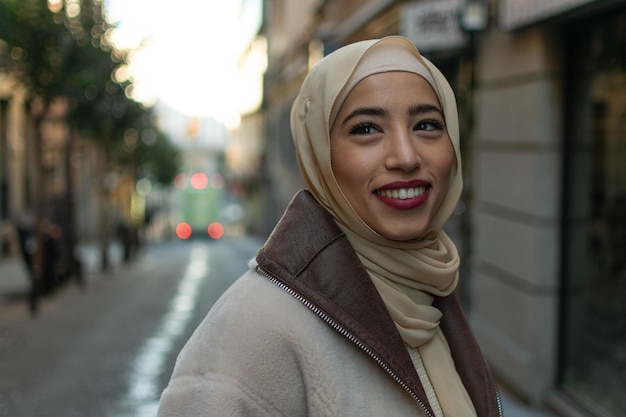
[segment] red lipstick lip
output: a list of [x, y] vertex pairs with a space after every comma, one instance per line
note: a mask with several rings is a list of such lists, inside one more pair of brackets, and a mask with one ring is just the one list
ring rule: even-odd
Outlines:
[[396, 181], [385, 185], [377, 189], [376, 191], [381, 190], [390, 190], [403, 188], [428, 187], [430, 183], [424, 180], [412, 180], [410, 181]]
[[425, 203], [428, 198], [431, 188], [429, 182], [421, 180], [415, 180], [411, 181], [401, 181], [389, 183], [375, 191], [386, 190], [391, 190], [403, 188], [411, 188], [424, 187], [425, 189], [424, 193], [416, 197], [412, 198], [403, 199], [386, 197], [376, 192], [374, 194], [381, 202], [390, 207], [399, 210], [408, 210], [416, 208]]

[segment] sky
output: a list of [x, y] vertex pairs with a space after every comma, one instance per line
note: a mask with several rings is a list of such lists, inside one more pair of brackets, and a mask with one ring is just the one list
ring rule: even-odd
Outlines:
[[240, 71], [237, 64], [259, 27], [261, 15], [261, 0], [105, 0], [107, 16], [117, 26], [113, 40], [118, 47], [132, 50], [130, 72], [135, 86], [133, 97], [145, 103], [163, 102], [168, 107], [191, 117], [212, 117], [228, 125], [236, 124], [239, 114], [250, 100], [247, 96], [257, 86], [251, 85], [258, 81], [247, 76]]

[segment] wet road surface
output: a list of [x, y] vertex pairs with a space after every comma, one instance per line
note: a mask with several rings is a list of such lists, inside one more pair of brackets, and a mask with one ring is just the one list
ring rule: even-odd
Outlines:
[[159, 397], [171, 374], [176, 357], [184, 343], [218, 297], [247, 267], [247, 261], [255, 254], [261, 242], [255, 239], [229, 238], [216, 241], [176, 241], [145, 246], [136, 260], [109, 274], [90, 277], [84, 290], [71, 284], [43, 300], [40, 313], [35, 319], [25, 314], [25, 305], [0, 305], [0, 416], [15, 417], [137, 417], [155, 416]]

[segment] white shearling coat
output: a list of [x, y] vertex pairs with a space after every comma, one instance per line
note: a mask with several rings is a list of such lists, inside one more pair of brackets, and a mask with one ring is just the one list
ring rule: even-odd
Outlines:
[[[161, 396], [158, 417], [259, 416], [326, 416], [330, 417], [371, 416], [431, 416], [432, 412], [406, 349], [373, 285], [351, 249], [348, 242], [325, 211], [305, 191], [297, 195], [274, 232], [257, 256], [258, 267], [251, 269], [236, 281], [216, 303], [180, 353], [171, 381]], [[455, 299], [440, 304], [444, 317], [442, 324], [458, 370], [480, 417], [501, 415], [497, 389]], [[451, 323], [445, 324], [448, 315]]]

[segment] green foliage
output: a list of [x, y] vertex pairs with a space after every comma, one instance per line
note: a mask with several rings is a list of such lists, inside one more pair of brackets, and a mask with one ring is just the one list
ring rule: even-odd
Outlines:
[[0, 0], [0, 39], [6, 41], [9, 55], [8, 66], [36, 94], [45, 99], [49, 99], [60, 94], [62, 88], [63, 78], [62, 70], [64, 50], [69, 42], [70, 34], [60, 20], [57, 15], [50, 12], [45, 1], [33, 0]]
[[173, 145], [167, 136], [160, 132], [148, 131], [144, 131], [143, 139], [148, 135], [156, 134], [156, 140], [151, 144], [142, 139], [142, 149], [140, 152], [140, 168], [144, 168], [155, 182], [165, 185], [170, 185], [173, 181], [175, 176], [180, 172], [181, 166], [181, 154], [179, 149]]
[[156, 133], [156, 138], [152, 143], [139, 140], [133, 146], [132, 132], [156, 132], [153, 114], [151, 110], [127, 97], [125, 90], [130, 86], [128, 81], [114, 82], [114, 73], [128, 63], [125, 52], [114, 50], [107, 40], [107, 35], [113, 28], [103, 16], [101, 0], [81, 0], [79, 12], [65, 10], [67, 3], [57, 2], [57, 9], [51, 10], [46, 0], [0, 0], [0, 71], [4, 67], [18, 77], [30, 89], [31, 97], [43, 99], [45, 106], [58, 97], [66, 97], [70, 103], [69, 123], [85, 137], [100, 141], [105, 147], [113, 165], [150, 167], [151, 175], [158, 181], [166, 182], [174, 178], [172, 172], [178, 170], [178, 152], [161, 133]]
[[136, 167], [137, 171], [135, 175], [139, 178], [149, 178], [154, 182], [166, 185], [171, 184], [176, 174], [180, 172], [181, 160], [180, 150], [172, 144], [169, 138], [162, 133], [144, 124], [143, 128], [130, 128], [125, 131], [123, 141], [114, 145], [111, 150], [117, 163], [126, 166]]

